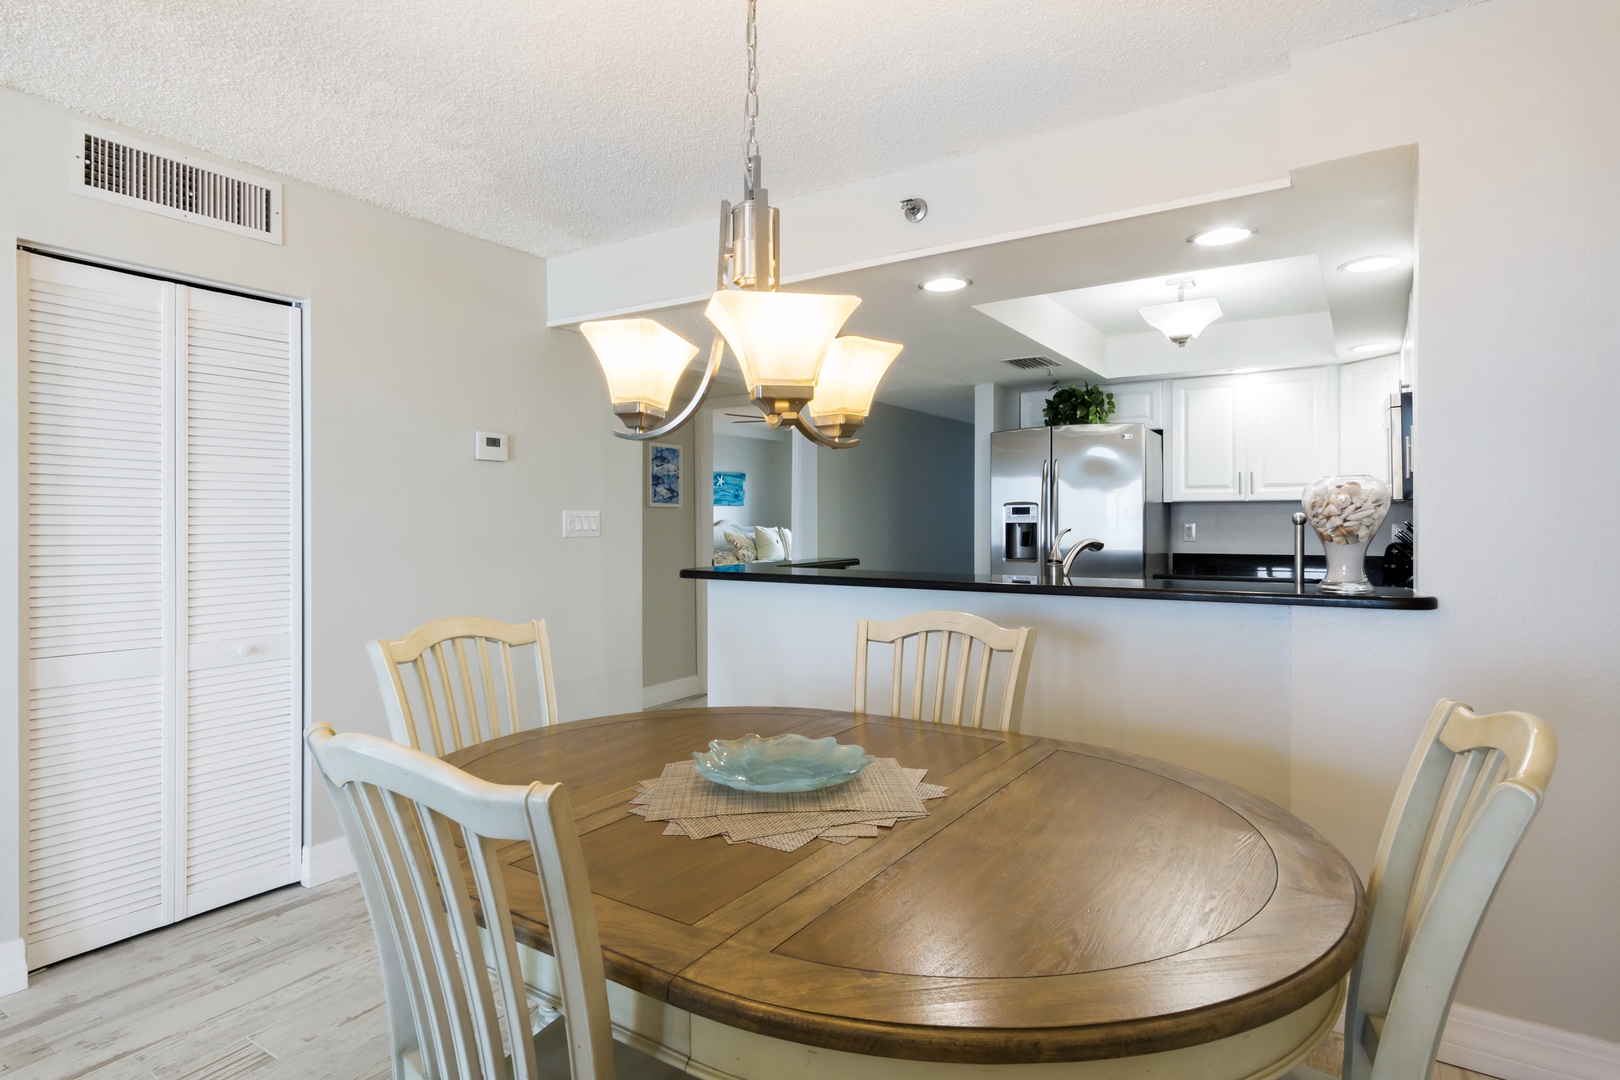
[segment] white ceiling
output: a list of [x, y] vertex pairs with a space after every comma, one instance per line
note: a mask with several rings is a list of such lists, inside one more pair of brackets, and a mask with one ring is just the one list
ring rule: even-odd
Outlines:
[[[0, 82], [141, 131], [323, 186], [502, 244], [549, 256], [703, 219], [740, 186], [743, 0], [481, 0], [476, 4], [420, 0], [0, 0]], [[936, 0], [928, 4], [874, 4], [864, 0], [761, 0], [761, 137], [768, 185], [777, 200], [1282, 72], [1291, 53], [1481, 0], [1222, 0], [1214, 3], [1158, 4], [1134, 0]]]

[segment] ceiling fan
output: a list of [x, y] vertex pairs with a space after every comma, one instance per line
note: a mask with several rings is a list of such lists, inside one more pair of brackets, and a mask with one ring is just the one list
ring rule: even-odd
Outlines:
[[762, 424], [767, 422], [765, 418], [757, 414], [727, 412], [723, 414], [728, 417], [734, 418], [733, 423], [758, 423]]

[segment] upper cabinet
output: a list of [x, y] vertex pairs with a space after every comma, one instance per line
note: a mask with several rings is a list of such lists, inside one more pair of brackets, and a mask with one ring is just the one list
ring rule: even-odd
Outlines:
[[1392, 355], [1343, 365], [1340, 370], [1340, 470], [1347, 474], [1369, 474], [1387, 481], [1390, 477], [1388, 430], [1388, 399], [1401, 391], [1401, 356]]
[[1154, 429], [1163, 430], [1166, 426], [1166, 411], [1164, 405], [1166, 384], [1164, 380], [1105, 383], [1102, 388], [1114, 395], [1115, 411], [1108, 420], [1113, 423], [1140, 423]]
[[1170, 458], [1170, 501], [1298, 500], [1306, 483], [1339, 470], [1338, 373], [1336, 366], [1174, 380], [1170, 383], [1171, 421], [1168, 430], [1168, 454]]

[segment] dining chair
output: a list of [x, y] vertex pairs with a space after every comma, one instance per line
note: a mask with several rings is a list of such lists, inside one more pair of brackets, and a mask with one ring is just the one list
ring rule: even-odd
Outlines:
[[[988, 725], [1002, 731], [1018, 730], [1035, 630], [1028, 627], [1006, 628], [972, 614], [934, 610], [883, 623], [864, 619], [857, 622], [854, 712], [868, 712], [868, 656], [872, 643], [892, 644], [892, 674], [888, 715], [983, 728]], [[1005, 656], [999, 704], [993, 716], [986, 715], [988, 693], [997, 656]], [[924, 709], [930, 663], [934, 671], [930, 708]], [[905, 700], [907, 657], [912, 671], [909, 701]], [[968, 710], [968, 682], [973, 675], [972, 709]]]
[[[436, 756], [528, 727], [549, 725], [558, 721], [549, 639], [543, 619], [514, 624], [478, 617], [448, 617], [425, 623], [397, 641], [375, 640], [368, 645], [393, 739], [418, 750], [430, 746]], [[519, 709], [519, 689], [513, 663], [513, 649], [528, 653], [533, 663], [539, 700], [535, 722], [525, 724]]]
[[[1345, 1021], [1344, 1080], [1429, 1080], [1464, 961], [1503, 873], [1540, 806], [1558, 754], [1552, 729], [1534, 715], [1513, 711], [1480, 716], [1454, 699], [1438, 702], [1405, 773], [1386, 824], [1367, 890], [1370, 913], [1367, 941], [1350, 976]], [[1326, 1074], [1300, 1065], [1289, 1075], [1295, 1080], [1324, 1080]]]
[[[455, 1077], [459, 1080], [673, 1080], [684, 1072], [630, 1047], [613, 1044], [601, 947], [584, 860], [566, 791], [560, 784], [498, 785], [481, 780], [420, 751], [365, 734], [336, 735], [329, 724], [317, 724], [306, 732], [307, 745], [334, 801], [353, 855], [379, 947], [395, 1077], [400, 1080]], [[526, 841], [532, 850], [558, 975], [563, 1016], [529, 1038], [511, 1038], [511, 1017], [529, 1018], [529, 1006], [498, 854], [499, 844]]]

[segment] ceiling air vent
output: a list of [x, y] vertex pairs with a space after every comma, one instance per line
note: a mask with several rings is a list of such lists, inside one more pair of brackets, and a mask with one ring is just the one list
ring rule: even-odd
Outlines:
[[1041, 356], [1028, 356], [1001, 360], [1000, 362], [1016, 369], [1034, 371], [1053, 369], [1060, 366], [1058, 362], [1049, 358]]
[[191, 158], [108, 131], [83, 126], [76, 149], [75, 190], [86, 195], [278, 244], [281, 240], [281, 185], [275, 181]]

